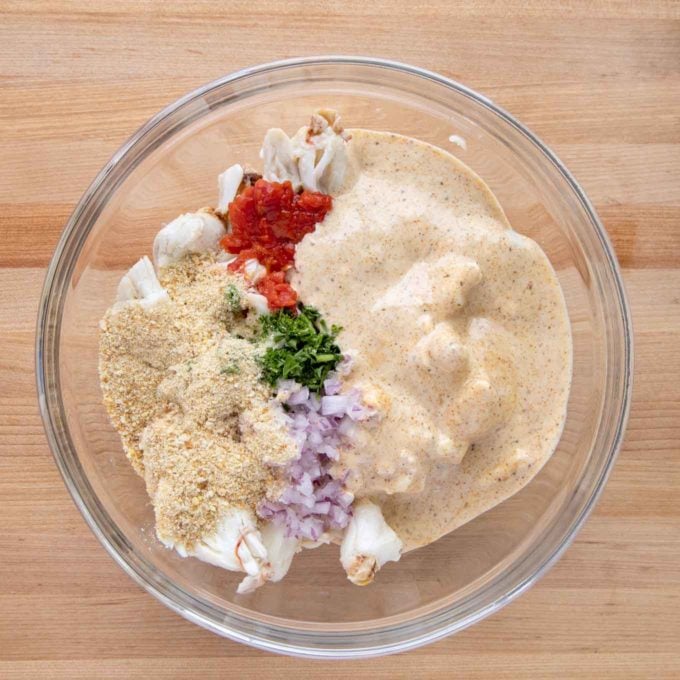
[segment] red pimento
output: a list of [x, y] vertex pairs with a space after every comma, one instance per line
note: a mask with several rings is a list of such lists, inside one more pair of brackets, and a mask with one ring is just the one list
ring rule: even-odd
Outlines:
[[257, 290], [265, 296], [271, 309], [295, 307], [297, 295], [293, 288], [285, 281], [284, 272], [293, 266], [296, 245], [306, 234], [314, 231], [316, 224], [322, 221], [332, 206], [331, 196], [315, 192], [303, 191], [296, 195], [290, 182], [277, 183], [260, 179], [251, 187], [247, 187], [229, 206], [230, 233], [220, 241], [225, 250], [239, 256], [228, 266], [231, 271], [240, 270], [248, 259], [255, 259], [267, 269], [267, 275], [257, 283]]
[[271, 309], [276, 309], [290, 307], [295, 307], [297, 300], [297, 293], [285, 279], [285, 275], [282, 271], [267, 273], [256, 285], [257, 291], [266, 298]]

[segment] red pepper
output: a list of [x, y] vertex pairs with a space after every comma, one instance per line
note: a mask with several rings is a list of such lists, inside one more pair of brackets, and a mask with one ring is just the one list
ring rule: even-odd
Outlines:
[[324, 194], [306, 191], [296, 194], [290, 182], [277, 183], [260, 179], [251, 187], [247, 187], [228, 207], [231, 232], [222, 239], [221, 244], [225, 250], [239, 256], [228, 266], [231, 271], [240, 271], [247, 260], [255, 259], [267, 269], [267, 274], [257, 285], [258, 290], [266, 297], [272, 309], [295, 306], [297, 295], [291, 286], [284, 279], [283, 272], [293, 266], [295, 253], [295, 244], [299, 243], [305, 235], [314, 231], [316, 224], [322, 221], [332, 206], [332, 198]]
[[281, 271], [269, 273], [259, 281], [256, 286], [259, 293], [267, 298], [270, 309], [274, 310], [284, 308], [295, 308], [297, 301], [297, 293], [285, 279], [285, 274]]

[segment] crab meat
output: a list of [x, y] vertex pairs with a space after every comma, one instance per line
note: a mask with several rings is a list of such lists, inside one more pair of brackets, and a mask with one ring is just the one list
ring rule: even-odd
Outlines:
[[296, 191], [301, 187], [300, 176], [295, 157], [291, 140], [284, 131], [279, 128], [273, 128], [266, 131], [260, 155], [264, 163], [264, 178], [269, 181], [279, 182], [290, 181]]
[[353, 516], [349, 523], [340, 547], [340, 559], [350, 581], [357, 585], [366, 585], [372, 582], [377, 571], [388, 561], [398, 561], [401, 556], [403, 544], [397, 535], [386, 523], [379, 507], [370, 501], [362, 500], [355, 504], [353, 508]]
[[195, 213], [188, 213], [181, 215], [161, 229], [154, 239], [153, 250], [154, 263], [157, 270], [172, 264], [187, 255], [193, 253], [199, 253], [212, 250], [217, 250], [219, 242], [226, 232], [224, 225], [215, 215], [208, 211], [201, 210]]
[[246, 306], [254, 311], [259, 316], [265, 315], [269, 314], [269, 308], [267, 299], [263, 295], [248, 291], [245, 295]]
[[269, 574], [269, 580], [272, 582], [280, 581], [287, 573], [290, 567], [295, 554], [301, 550], [300, 540], [286, 536], [286, 531], [284, 526], [269, 522], [265, 524], [261, 531], [262, 540], [266, 548], [270, 567]]
[[113, 308], [114, 313], [125, 306], [131, 304], [138, 304], [147, 310], [161, 303], [169, 300], [167, 292], [161, 285], [157, 277], [152, 264], [148, 257], [144, 256], [123, 276], [118, 286], [116, 303]]
[[232, 571], [241, 571], [247, 574], [237, 588], [237, 593], [249, 593], [270, 579], [272, 571], [268, 558], [268, 552], [256, 524], [256, 518], [252, 512], [243, 508], [231, 507], [221, 516], [214, 533], [204, 537], [189, 548], [181, 543], [175, 543], [165, 537], [159, 535], [159, 539], [169, 548], [174, 548], [182, 557], [191, 556], [213, 565]]
[[310, 191], [318, 191], [328, 194], [335, 194], [343, 183], [348, 165], [348, 157], [346, 143], [349, 138], [341, 126], [339, 116], [332, 110], [317, 110], [313, 115], [309, 126], [302, 127], [291, 139], [281, 129], [271, 129], [265, 135], [261, 155], [264, 161], [264, 178], [270, 181], [290, 181], [296, 190], [302, 187]]
[[243, 180], [244, 174], [243, 168], [239, 164], [235, 164], [218, 176], [218, 187], [219, 191], [217, 211], [221, 213], [226, 213], [229, 205], [234, 199], [238, 191], [240, 185]]

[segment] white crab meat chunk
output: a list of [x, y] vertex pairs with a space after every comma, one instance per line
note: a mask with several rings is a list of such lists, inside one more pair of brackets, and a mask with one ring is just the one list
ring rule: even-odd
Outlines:
[[269, 314], [269, 306], [266, 297], [258, 293], [248, 291], [245, 295], [245, 300], [247, 308], [252, 310], [259, 316]]
[[334, 110], [317, 110], [313, 115], [309, 126], [302, 127], [291, 139], [279, 128], [269, 130], [265, 136], [261, 153], [264, 163], [264, 178], [270, 181], [290, 181], [296, 190], [302, 187], [310, 191], [318, 191], [328, 194], [335, 194], [342, 184], [349, 164], [346, 143], [349, 136], [343, 131], [339, 117]]
[[174, 548], [182, 557], [191, 556], [214, 565], [232, 571], [241, 571], [247, 574], [237, 588], [238, 594], [251, 592], [270, 579], [272, 572], [267, 550], [257, 526], [254, 514], [249, 510], [232, 506], [221, 517], [214, 533], [204, 537], [190, 548], [180, 543], [173, 543], [162, 536], [158, 537], [167, 547]]
[[189, 254], [217, 250], [220, 239], [225, 235], [226, 231], [224, 226], [220, 219], [210, 212], [200, 210], [195, 213], [188, 213], [181, 215], [169, 223], [159, 231], [154, 240], [153, 249], [154, 262], [157, 270], [172, 264]]
[[153, 266], [148, 257], [144, 256], [123, 276], [118, 286], [116, 303], [113, 308], [114, 312], [129, 304], [137, 304], [146, 309], [150, 309], [155, 306], [169, 300], [167, 292], [161, 285], [157, 277]]
[[356, 585], [366, 585], [372, 582], [377, 571], [388, 561], [398, 561], [401, 556], [403, 544], [397, 535], [387, 524], [379, 507], [370, 501], [361, 500], [353, 508], [353, 516], [346, 530], [341, 545], [340, 552], [341, 562], [349, 580]]
[[272, 128], [266, 132], [260, 154], [264, 165], [264, 178], [269, 181], [278, 182], [290, 181], [296, 191], [301, 185], [299, 172], [291, 140], [281, 128]]
[[235, 198], [244, 176], [243, 168], [238, 164], [234, 164], [218, 176], [218, 203], [217, 210], [221, 213], [226, 213], [229, 205]]
[[272, 582], [280, 581], [287, 573], [290, 567], [295, 554], [301, 550], [301, 543], [297, 538], [287, 537], [285, 527], [269, 522], [262, 527], [261, 534], [262, 541], [266, 548], [270, 567], [269, 576], [269, 580]]

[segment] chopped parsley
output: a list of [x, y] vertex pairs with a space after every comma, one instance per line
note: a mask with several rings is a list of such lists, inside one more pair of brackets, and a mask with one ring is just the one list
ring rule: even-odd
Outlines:
[[334, 325], [329, 330], [317, 309], [299, 304], [296, 316], [286, 309], [260, 318], [262, 336], [273, 340], [273, 346], [267, 348], [260, 360], [263, 379], [273, 387], [281, 379], [292, 379], [308, 387], [313, 391], [319, 391], [326, 377], [342, 358], [342, 354], [335, 340], [342, 328]]
[[225, 289], [225, 298], [228, 309], [233, 313], [239, 313], [242, 309], [241, 293], [235, 284], [229, 284]]

